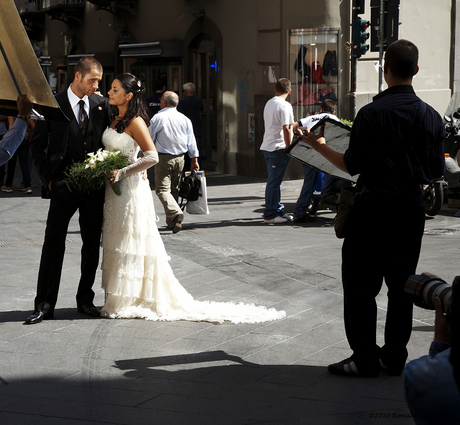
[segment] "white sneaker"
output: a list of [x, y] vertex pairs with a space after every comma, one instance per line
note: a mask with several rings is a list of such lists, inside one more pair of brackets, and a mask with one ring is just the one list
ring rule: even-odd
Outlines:
[[284, 218], [280, 216], [278, 216], [272, 219], [264, 219], [264, 223], [269, 224], [278, 224], [285, 223], [289, 220], [286, 218]]
[[288, 221], [292, 221], [294, 220], [292, 216], [287, 214], [285, 214], [281, 216], [283, 218], [287, 220]]
[[21, 186], [18, 190], [22, 192], [27, 194], [31, 194], [32, 192], [32, 190], [30, 186], [28, 187], [23, 187]]

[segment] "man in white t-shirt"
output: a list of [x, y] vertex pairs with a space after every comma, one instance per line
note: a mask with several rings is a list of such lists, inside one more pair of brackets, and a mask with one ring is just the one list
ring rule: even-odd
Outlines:
[[[302, 164], [304, 173], [304, 180], [302, 188], [294, 210], [294, 222], [312, 222], [316, 220], [315, 216], [310, 215], [307, 211], [311, 201], [318, 176], [318, 171], [306, 164]], [[319, 114], [311, 115], [298, 121], [293, 124], [293, 132], [297, 132], [298, 127], [310, 128], [326, 115], [333, 119], [338, 120], [338, 119], [335, 115], [336, 102], [330, 99], [327, 99], [322, 102], [320, 112]], [[332, 184], [336, 177], [325, 174], [322, 189], [322, 196], [332, 189], [331, 188]]]
[[291, 104], [286, 101], [287, 96], [291, 93], [291, 82], [285, 78], [280, 78], [275, 85], [275, 96], [266, 103], [264, 110], [264, 115], [265, 131], [262, 144], [260, 148], [266, 161], [268, 176], [265, 193], [265, 198], [264, 223], [273, 224], [284, 223], [293, 219], [284, 213], [284, 205], [280, 203], [280, 188], [286, 168], [288, 164], [290, 157], [284, 153], [285, 148], [289, 147], [291, 143], [292, 135], [291, 127], [294, 122], [293, 109]]

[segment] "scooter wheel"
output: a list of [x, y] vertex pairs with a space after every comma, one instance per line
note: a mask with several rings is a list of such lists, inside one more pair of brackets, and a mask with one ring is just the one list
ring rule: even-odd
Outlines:
[[438, 214], [442, 207], [444, 200], [444, 189], [442, 184], [435, 182], [433, 182], [424, 189], [424, 193], [425, 213], [430, 216], [434, 216]]
[[307, 210], [307, 212], [311, 215], [316, 214], [316, 213], [318, 210], [320, 202], [320, 198], [319, 197], [317, 198], [313, 198]]

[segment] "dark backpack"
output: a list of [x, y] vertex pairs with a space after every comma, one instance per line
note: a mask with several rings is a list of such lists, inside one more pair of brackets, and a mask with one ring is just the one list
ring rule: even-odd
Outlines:
[[[188, 175], [182, 177], [179, 187], [179, 196], [182, 198], [180, 206], [183, 211], [188, 202], [198, 200], [199, 194], [199, 190], [202, 183], [194, 171]], [[182, 204], [186, 201], [184, 205]]]

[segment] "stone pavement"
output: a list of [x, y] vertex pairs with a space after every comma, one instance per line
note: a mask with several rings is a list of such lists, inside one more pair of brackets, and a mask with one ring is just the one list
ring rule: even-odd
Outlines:
[[[54, 320], [31, 326], [22, 325], [32, 308], [48, 202], [39, 197], [37, 187], [32, 195], [0, 193], [0, 291], [0, 421], [1, 425], [56, 424], [85, 425], [103, 424], [216, 425], [308, 424], [317, 425], [356, 424], [413, 424], [403, 398], [403, 378], [390, 376], [382, 372], [378, 378], [348, 378], [333, 376], [326, 371], [327, 364], [347, 358], [350, 353], [343, 329], [340, 272], [341, 241], [335, 238], [332, 227], [333, 212], [319, 211], [317, 223], [264, 225], [261, 219], [265, 181], [207, 172], [210, 215], [186, 215], [182, 231], [174, 235], [165, 229], [163, 209], [154, 194], [154, 201], [159, 219], [158, 225], [177, 277], [194, 297], [201, 300], [240, 301], [284, 309], [288, 316], [281, 321], [249, 325], [131, 320], [90, 319], [76, 312], [75, 295], [79, 272], [80, 238], [77, 217], [71, 222], [59, 298]], [[419, 272], [431, 271], [451, 283], [458, 269], [460, 219], [453, 216], [456, 211], [444, 209], [440, 215], [428, 220]], [[433, 334], [433, 312], [415, 308], [413, 336], [409, 345], [410, 359], [426, 354]], [[288, 212], [292, 212], [302, 181], [296, 180], [282, 183], [282, 198]], [[383, 292], [378, 298], [379, 310], [378, 335], [381, 344], [386, 296]], [[103, 306], [99, 270], [95, 286], [97, 307]]]

